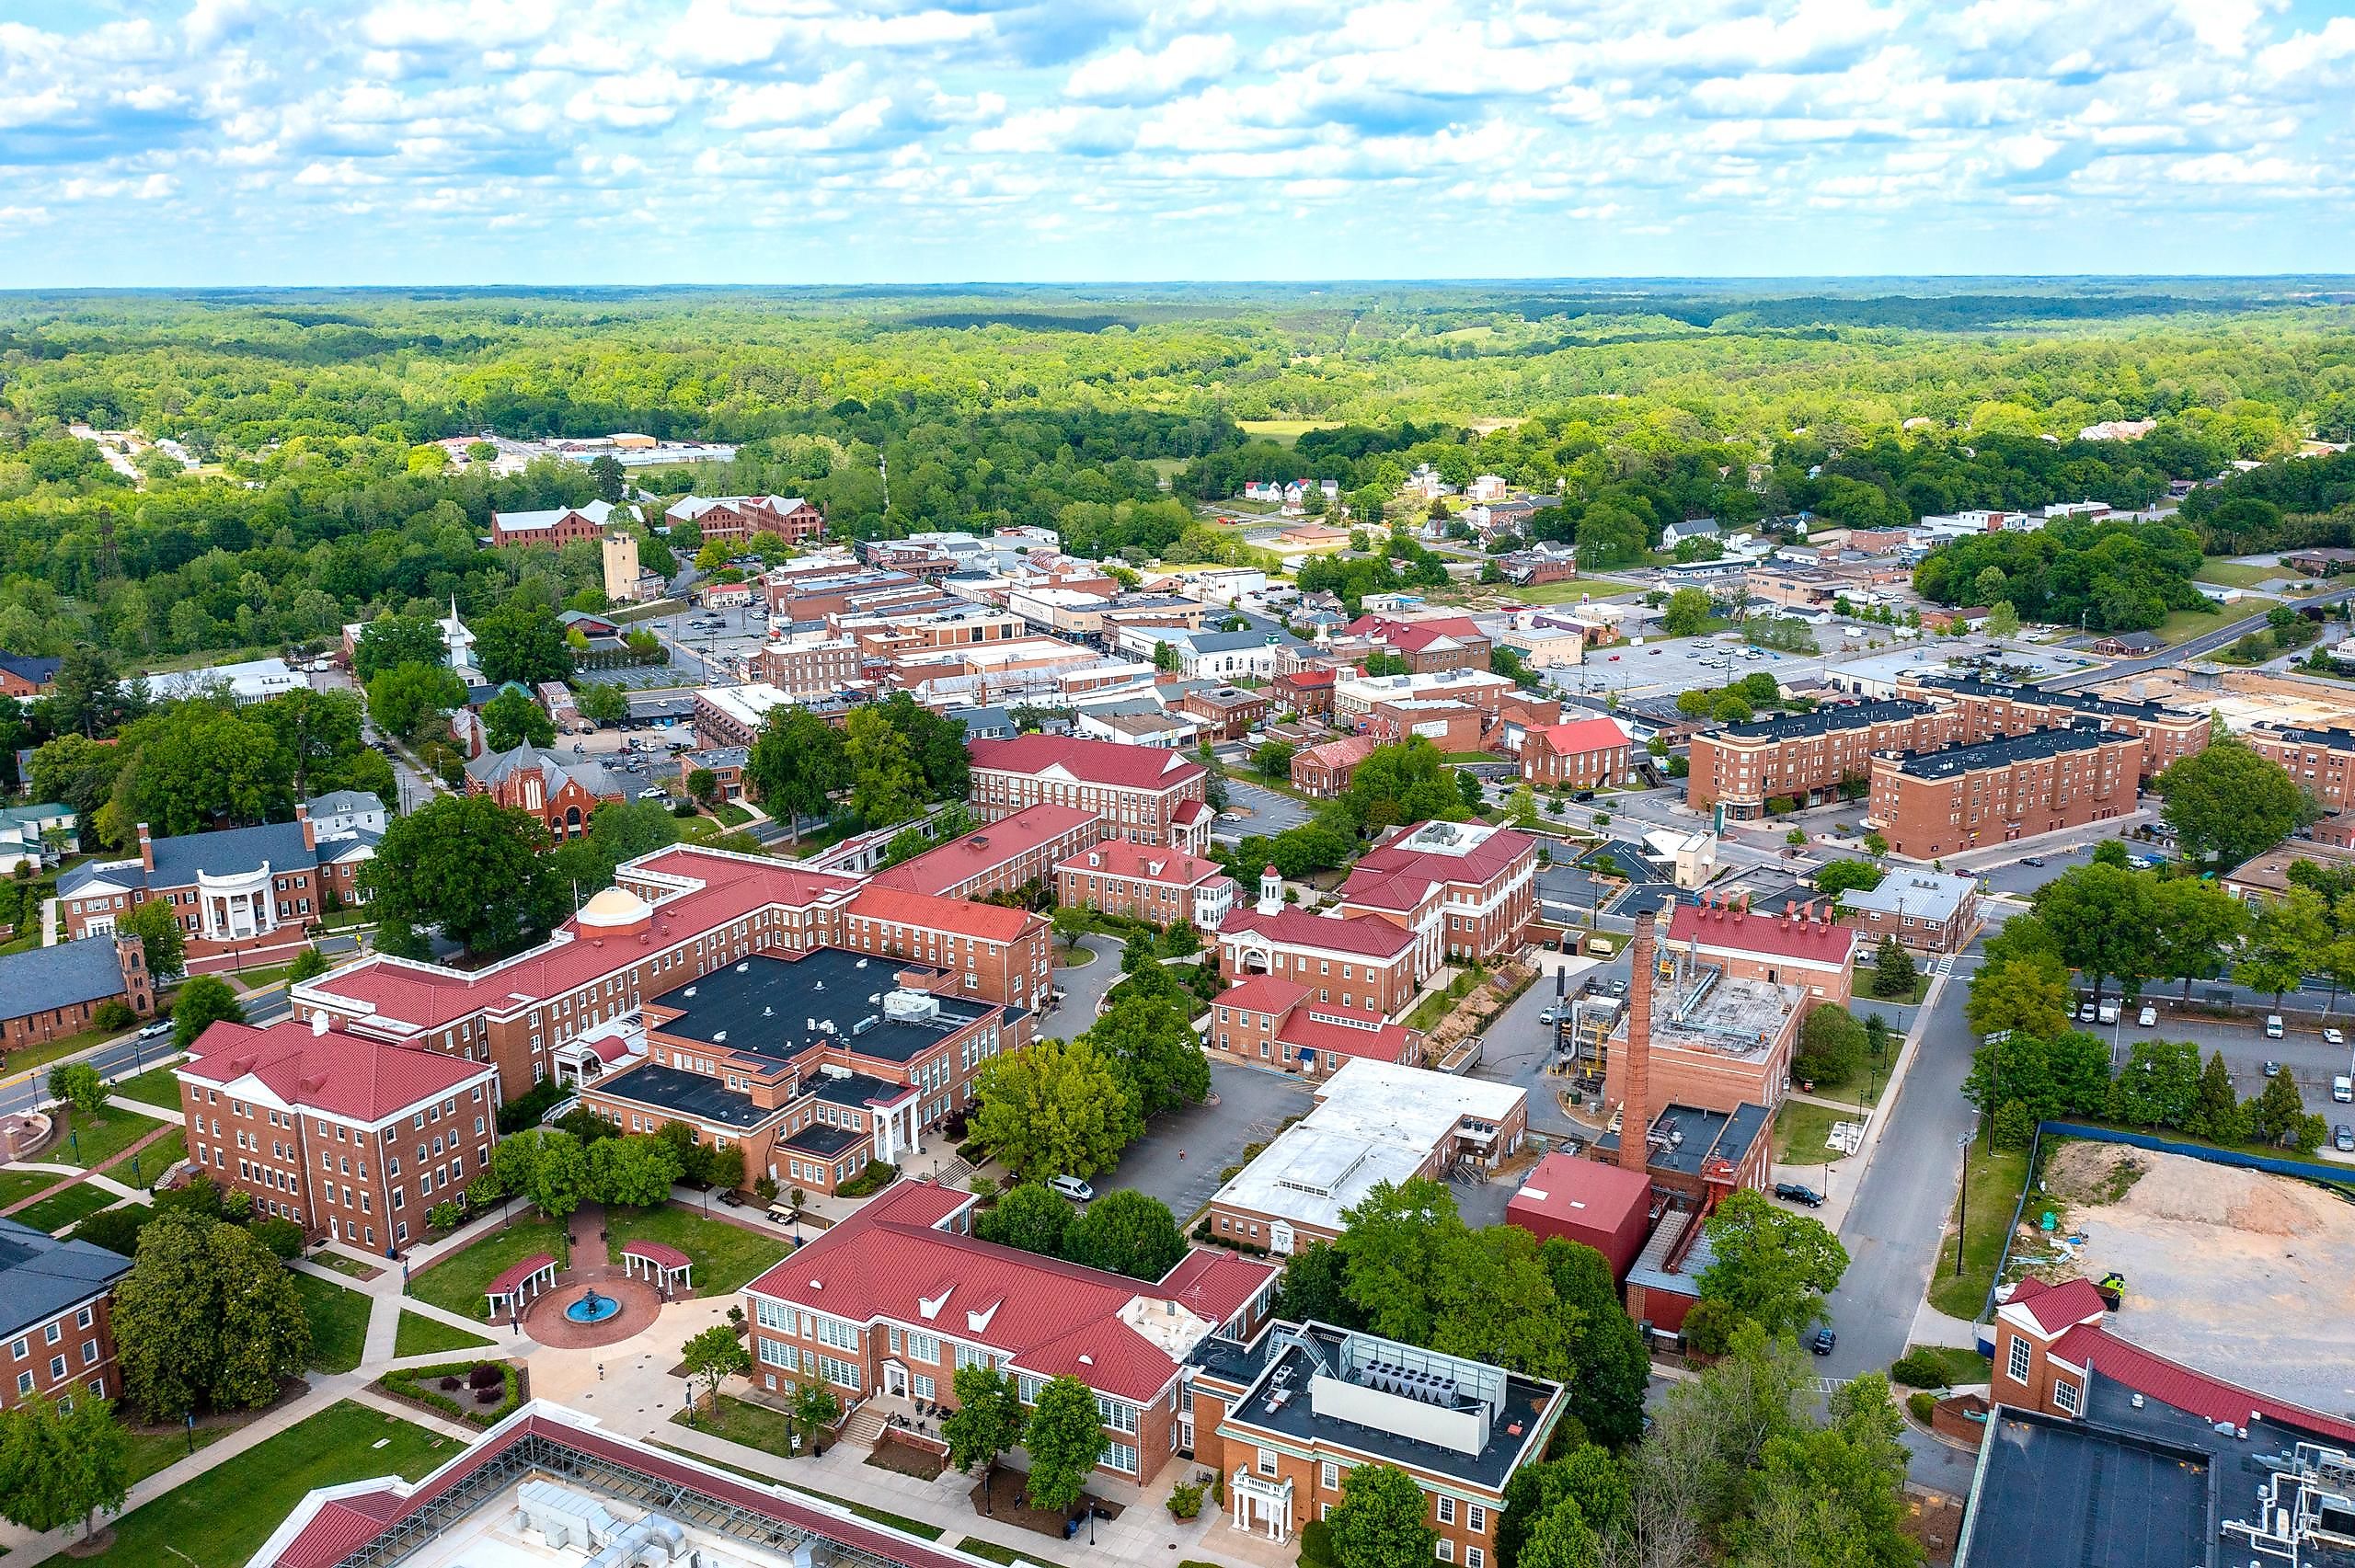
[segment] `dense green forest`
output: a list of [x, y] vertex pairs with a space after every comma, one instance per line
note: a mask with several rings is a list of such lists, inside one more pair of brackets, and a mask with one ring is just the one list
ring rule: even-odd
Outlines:
[[[773, 489], [810, 496], [844, 535], [1048, 522], [1082, 552], [1191, 553], [1212, 547], [1191, 521], [1249, 478], [1333, 477], [1369, 523], [1422, 463], [1457, 482], [1488, 471], [1561, 498], [1536, 531], [1578, 540], [1592, 560], [1627, 559], [1687, 515], [1742, 523], [1799, 511], [1863, 525], [1954, 509], [2087, 498], [2138, 505], [2236, 461], [2286, 459], [2303, 437], [2355, 435], [2355, 318], [2303, 282], [2116, 282], [1719, 289], [1694, 285], [1029, 290], [252, 292], [9, 296], [0, 300], [0, 647], [38, 653], [94, 642], [130, 660], [322, 639], [345, 622], [456, 599], [470, 614], [515, 594], [553, 605], [595, 592], [592, 550], [534, 557], [480, 547], [492, 510], [587, 500], [596, 485], [583, 468], [549, 463], [502, 479], [452, 466], [429, 440], [486, 430], [518, 438], [626, 429], [741, 442], [737, 464], [645, 479], [659, 493]], [[2194, 496], [2182, 516], [2202, 544], [2234, 550], [2346, 537], [2355, 477], [2334, 461], [2279, 462]], [[207, 461], [194, 475], [129, 479], [65, 430], [74, 422], [177, 438]], [[2174, 591], [2129, 571], [2107, 598], [2142, 618]], [[2159, 426], [2139, 442], [2078, 442], [2080, 426], [2145, 417]], [[1291, 442], [1250, 431], [1259, 420], [1291, 421]]]

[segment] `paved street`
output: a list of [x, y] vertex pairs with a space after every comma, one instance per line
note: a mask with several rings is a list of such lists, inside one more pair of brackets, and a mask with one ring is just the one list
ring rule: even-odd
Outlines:
[[1104, 993], [1120, 979], [1125, 944], [1118, 938], [1093, 933], [1081, 937], [1080, 947], [1095, 956], [1092, 962], [1074, 967], [1061, 963], [1062, 947], [1054, 948], [1057, 957], [1051, 982], [1066, 991], [1066, 1000], [1042, 1022], [1043, 1033], [1066, 1038], [1078, 1035], [1094, 1023]]
[[1571, 990], [1591, 973], [1625, 979], [1631, 972], [1625, 953], [1604, 963], [1543, 951], [1538, 957], [1545, 973], [1483, 1031], [1484, 1048], [1481, 1060], [1469, 1076], [1522, 1087], [1527, 1093], [1530, 1128], [1554, 1139], [1589, 1136], [1561, 1107], [1557, 1093], [1563, 1081], [1547, 1076], [1544, 1070], [1551, 1056], [1555, 1027], [1540, 1021], [1541, 1013], [1559, 1005], [1557, 974], [1567, 973]]

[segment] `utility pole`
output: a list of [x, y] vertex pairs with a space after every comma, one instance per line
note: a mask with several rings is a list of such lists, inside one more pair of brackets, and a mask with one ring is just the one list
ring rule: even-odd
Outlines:
[[888, 471], [888, 457], [879, 453], [879, 475], [881, 480], [883, 494], [883, 509], [887, 515], [890, 508]]

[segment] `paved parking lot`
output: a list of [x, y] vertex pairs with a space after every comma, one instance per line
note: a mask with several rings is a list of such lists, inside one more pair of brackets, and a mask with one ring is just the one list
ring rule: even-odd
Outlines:
[[1214, 1103], [1160, 1117], [1123, 1154], [1115, 1171], [1091, 1179], [1098, 1194], [1122, 1188], [1143, 1192], [1166, 1203], [1182, 1225], [1205, 1205], [1220, 1187], [1219, 1173], [1225, 1165], [1240, 1162], [1246, 1146], [1271, 1139], [1284, 1118], [1304, 1115], [1312, 1107], [1312, 1093], [1306, 1082], [1299, 1078], [1223, 1062], [1211, 1063]]
[[[2276, 1060], [2289, 1067], [2308, 1111], [2330, 1122], [2355, 1125], [2355, 1104], [2335, 1104], [2331, 1096], [2331, 1078], [2355, 1070], [2354, 1047], [2326, 1045], [2318, 1029], [2291, 1028], [2280, 1040], [2265, 1038], [2260, 1023], [2225, 1024], [2179, 1018], [2180, 989], [2173, 987], [2167, 995], [2148, 994], [2143, 998], [2157, 1013], [2157, 1023], [2148, 1029], [2139, 1025], [2141, 1001], [2121, 1009], [2118, 1024], [2076, 1024], [2111, 1046], [2114, 1063], [2124, 1064], [2137, 1040], [2155, 1037], [2197, 1043], [2203, 1057], [2221, 1048], [2239, 1094], [2246, 1099], [2263, 1091], [2265, 1063]], [[2355, 1017], [2338, 1026], [2355, 1042]]]
[[[1631, 696], [1671, 695], [1688, 690], [1719, 688], [1752, 672], [1764, 670], [1786, 684], [1819, 675], [1827, 664], [1873, 651], [1876, 644], [1890, 645], [1888, 629], [1854, 627], [1836, 624], [1812, 629], [1821, 652], [1812, 656], [1747, 649], [1738, 632], [1659, 642], [1647, 637], [1644, 647], [1621, 646], [1594, 652], [1580, 665], [1550, 673], [1561, 689], [1598, 695], [1610, 691]], [[1730, 665], [1721, 669], [1709, 662], [1730, 656]]]
[[1270, 837], [1311, 820], [1309, 808], [1291, 797], [1232, 777], [1227, 782], [1231, 810], [1246, 813], [1237, 821], [1220, 820], [1213, 825], [1213, 836], [1228, 841], [1237, 841], [1246, 837]]

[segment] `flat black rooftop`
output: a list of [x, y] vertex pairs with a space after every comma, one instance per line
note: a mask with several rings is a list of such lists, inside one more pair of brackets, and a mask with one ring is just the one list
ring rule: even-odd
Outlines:
[[1734, 738], [1797, 739], [1913, 718], [1931, 711], [1926, 704], [1902, 699], [1884, 699], [1863, 703], [1821, 706], [1809, 713], [1787, 715], [1726, 726], [1713, 733]]
[[[1509, 1373], [1501, 1410], [1494, 1419], [1485, 1447], [1476, 1455], [1351, 1421], [1315, 1414], [1310, 1391], [1310, 1379], [1321, 1369], [1317, 1358], [1296, 1341], [1275, 1342], [1275, 1324], [1261, 1333], [1268, 1346], [1258, 1378], [1227, 1413], [1226, 1422], [1279, 1434], [1299, 1441], [1354, 1450], [1377, 1460], [1408, 1466], [1499, 1492], [1526, 1451], [1535, 1458], [1532, 1441], [1550, 1400], [1561, 1396], [1558, 1386]], [[1304, 1326], [1323, 1354], [1323, 1370], [1338, 1366], [1340, 1345], [1350, 1335], [1319, 1322]], [[1269, 1394], [1287, 1368], [1293, 1396], [1270, 1409]]]
[[[1772, 1114], [1764, 1107], [1745, 1102], [1729, 1113], [1674, 1104], [1661, 1110], [1652, 1123], [1656, 1141], [1647, 1163], [1649, 1168], [1696, 1177], [1713, 1155], [1739, 1167], [1772, 1122]], [[1606, 1130], [1594, 1144], [1600, 1150], [1615, 1150], [1620, 1143], [1618, 1130]]]
[[2288, 741], [2341, 750], [2355, 750], [2355, 731], [2339, 728], [2321, 728], [2272, 725], [2262, 726], [2263, 734]]
[[590, 1086], [599, 1094], [712, 1123], [751, 1128], [784, 1114], [782, 1108], [772, 1110], [756, 1106], [749, 1094], [727, 1088], [720, 1079], [662, 1065], [649, 1063], [594, 1081]]
[[2105, 743], [2115, 743], [2132, 738], [2088, 723], [1937, 750], [1908, 753], [1901, 760], [1900, 770], [1911, 776], [1937, 779], [2095, 749]]
[[913, 971], [927, 979], [941, 972], [922, 964], [822, 946], [791, 959], [767, 954], [749, 956], [653, 999], [662, 1007], [683, 1009], [681, 1017], [654, 1026], [659, 1032], [778, 1061], [790, 1061], [829, 1042], [838, 1042], [856, 1055], [895, 1063], [907, 1063], [956, 1032], [999, 1011], [995, 1005], [954, 996], [932, 997], [933, 1017], [906, 1021], [885, 1016], [884, 1000], [900, 989], [898, 976]]
[[1990, 1413], [1986, 1445], [1957, 1568], [2189, 1568], [2214, 1562], [2210, 1551], [2211, 1496], [2216, 1466], [2206, 1452], [2110, 1428], [2001, 1408]]
[[2162, 720], [2166, 719], [2184, 720], [2202, 716], [2154, 701], [2136, 702], [2064, 691], [2048, 691], [2033, 685], [1987, 681], [1967, 677], [1924, 677], [1919, 683], [1928, 688], [2019, 703], [2061, 707], [2090, 715]]
[[868, 1135], [825, 1124], [812, 1124], [780, 1140], [783, 1147], [828, 1160], [862, 1141]]

